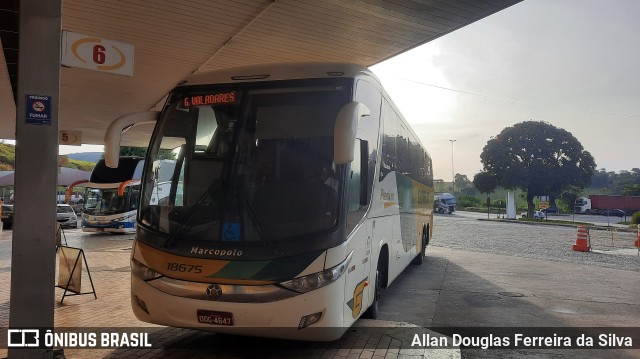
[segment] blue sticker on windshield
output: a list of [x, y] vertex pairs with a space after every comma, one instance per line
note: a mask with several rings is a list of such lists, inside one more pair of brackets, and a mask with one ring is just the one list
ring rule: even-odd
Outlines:
[[222, 236], [222, 240], [225, 241], [239, 241], [240, 239], [240, 224], [238, 223], [233, 223], [225, 222], [223, 226]]

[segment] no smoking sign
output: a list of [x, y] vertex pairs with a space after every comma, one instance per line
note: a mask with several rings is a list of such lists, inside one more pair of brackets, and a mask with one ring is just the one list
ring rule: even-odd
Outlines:
[[26, 95], [26, 102], [25, 111], [26, 109], [25, 119], [26, 123], [30, 124], [45, 125], [51, 125], [51, 96], [33, 95]]

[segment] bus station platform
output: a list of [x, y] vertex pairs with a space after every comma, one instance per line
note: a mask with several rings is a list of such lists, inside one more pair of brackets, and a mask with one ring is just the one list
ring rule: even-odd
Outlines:
[[[437, 217], [433, 243], [428, 247], [426, 262], [419, 266], [409, 266], [383, 293], [380, 303], [380, 320], [360, 320], [339, 340], [332, 342], [301, 342], [216, 334], [192, 330], [155, 326], [138, 321], [131, 311], [129, 258], [133, 235], [86, 234], [76, 229], [64, 231], [69, 247], [83, 248], [97, 295], [66, 296], [61, 304], [63, 289], [55, 289], [55, 331], [69, 331], [146, 333], [150, 346], [128, 347], [118, 345], [106, 348], [83, 348], [65, 347], [62, 354], [67, 358], [362, 358], [370, 359], [467, 358], [504, 358], [519, 357], [552, 358], [640, 358], [640, 312], [638, 279], [640, 260], [639, 256], [612, 252], [633, 249], [634, 233], [591, 232], [592, 252], [577, 252], [570, 249], [576, 241], [576, 229], [562, 226], [538, 226], [476, 220], [459, 215], [442, 215]], [[553, 335], [557, 332], [584, 333], [597, 339], [590, 348], [563, 345], [547, 348], [530, 347], [485, 349], [465, 346], [426, 346], [423, 341], [426, 336], [435, 337], [476, 334], [467, 330], [478, 330], [486, 334], [510, 336], [540, 332]], [[9, 318], [9, 298], [12, 238], [10, 230], [0, 232], [0, 359], [7, 357], [6, 335]], [[82, 292], [91, 291], [85, 267], [83, 267]], [[598, 338], [604, 337], [606, 345], [598, 345]]]

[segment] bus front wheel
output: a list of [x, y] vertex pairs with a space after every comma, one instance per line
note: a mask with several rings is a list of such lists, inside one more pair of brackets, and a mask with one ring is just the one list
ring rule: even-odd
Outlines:
[[374, 295], [373, 302], [369, 308], [365, 312], [363, 315], [364, 318], [371, 319], [377, 319], [379, 314], [379, 300], [382, 288], [381, 283], [381, 279], [380, 268], [376, 272]]

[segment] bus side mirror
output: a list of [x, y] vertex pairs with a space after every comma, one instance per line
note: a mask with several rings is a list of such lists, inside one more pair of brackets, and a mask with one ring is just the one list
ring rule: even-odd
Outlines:
[[355, 101], [343, 105], [338, 113], [334, 129], [334, 162], [338, 165], [349, 163], [353, 161], [354, 157], [354, 146], [359, 118], [370, 115], [370, 110], [365, 104]]
[[135, 125], [153, 123], [157, 121], [159, 111], [144, 111], [146, 112], [141, 112], [124, 115], [113, 121], [106, 130], [104, 140], [104, 153], [105, 163], [107, 167], [114, 168], [118, 167], [120, 147], [122, 133]]

